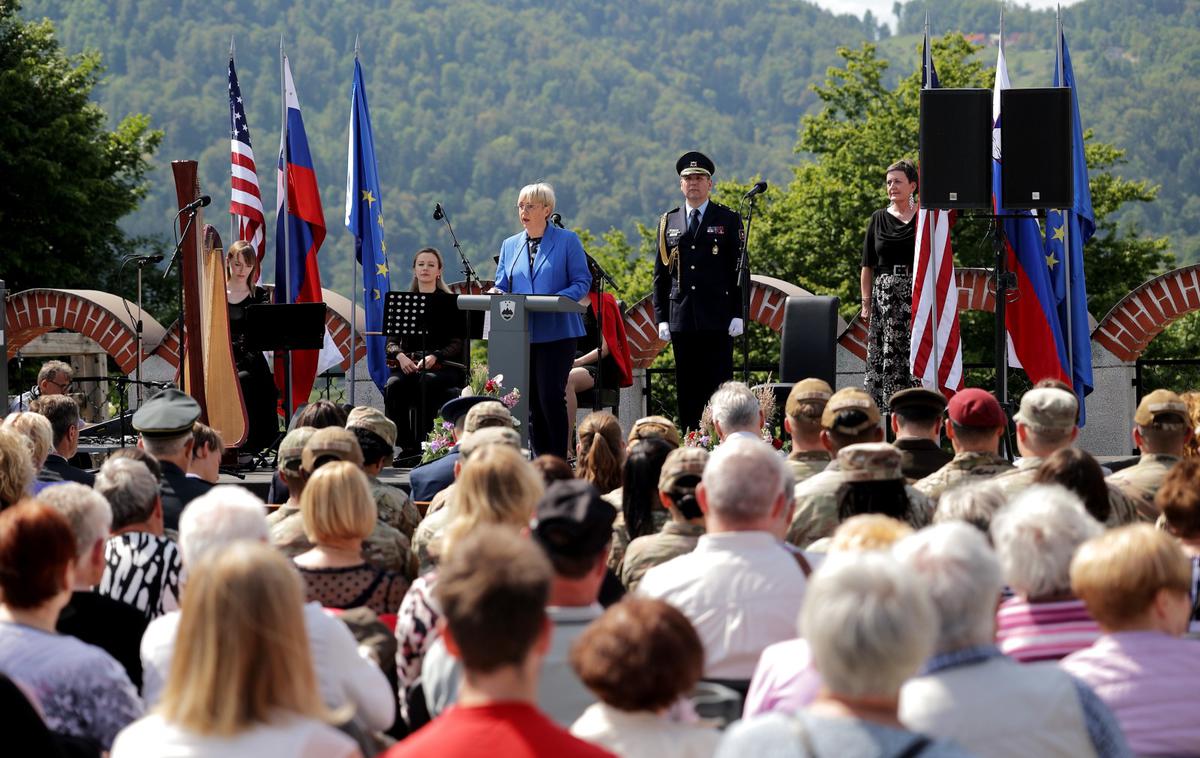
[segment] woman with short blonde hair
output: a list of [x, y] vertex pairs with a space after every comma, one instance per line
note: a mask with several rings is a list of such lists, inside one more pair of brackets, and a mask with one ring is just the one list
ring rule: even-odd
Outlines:
[[507, 525], [517, 527], [527, 526], [544, 490], [544, 485], [538, 473], [520, 452], [506, 445], [492, 444], [474, 452], [462, 470], [455, 486], [454, 499], [454, 516], [445, 531], [440, 548], [439, 556], [443, 561], [455, 544], [477, 527], [484, 524]]
[[315, 547], [293, 558], [304, 580], [308, 599], [332, 608], [346, 609], [364, 606], [381, 615], [395, 614], [409, 585], [400, 573], [368, 564], [363, 555], [363, 542], [375, 530], [377, 511], [366, 476], [358, 466], [350, 462], [334, 461], [319, 467], [307, 481], [300, 498], [300, 510], [304, 531]]
[[16, 429], [0, 425], [0, 509], [9, 507], [24, 497], [34, 479], [36, 471], [33, 464], [33, 456], [26, 438]]
[[[36, 477], [43, 468], [53, 447], [53, 429], [48, 418], [37, 412], [18, 412], [11, 413], [4, 419], [3, 426], [13, 430], [24, 436], [31, 451], [31, 459]], [[30, 485], [32, 494], [36, 494], [52, 483], [34, 479]]]
[[360, 755], [355, 741], [327, 724], [336, 718], [320, 701], [302, 610], [303, 594], [298, 576], [282, 555], [259, 542], [238, 541], [192, 566], [184, 596], [178, 635], [169, 675], [158, 712], [134, 724], [119, 735], [112, 752], [113, 758], [189, 750], [208, 756], [232, 756], [261, 751], [263, 755], [332, 756], [350, 758]]

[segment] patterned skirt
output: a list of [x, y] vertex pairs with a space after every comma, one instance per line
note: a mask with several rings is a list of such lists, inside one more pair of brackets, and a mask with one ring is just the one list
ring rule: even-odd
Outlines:
[[866, 368], [864, 379], [865, 390], [874, 398], [882, 413], [887, 411], [889, 399], [896, 391], [921, 385], [910, 373], [909, 360], [911, 329], [911, 306], [912, 278], [910, 274], [879, 273], [874, 277], [868, 332]]

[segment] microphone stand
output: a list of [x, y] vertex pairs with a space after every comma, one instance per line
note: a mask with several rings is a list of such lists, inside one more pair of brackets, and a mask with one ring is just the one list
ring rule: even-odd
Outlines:
[[745, 214], [746, 224], [745, 235], [743, 236], [737, 269], [737, 276], [741, 298], [741, 318], [743, 326], [742, 342], [743, 364], [743, 382], [750, 386], [749, 335], [750, 273], [748, 250], [748, 244], [755, 205], [756, 192], [752, 192], [748, 196], [744, 196], [742, 200], [743, 205], [749, 200], [749, 211]]
[[[184, 359], [185, 355], [184, 342], [184, 274], [181, 266], [177, 291], [179, 314], [178, 318], [179, 366], [178, 383], [181, 390], [184, 385]], [[168, 277], [185, 241], [197, 214], [198, 208], [188, 207], [176, 213], [175, 220], [184, 212], [188, 212], [188, 218], [177, 239], [173, 252], [163, 276], [163, 281]]]
[[464, 253], [452, 227], [450, 220], [443, 207], [439, 204], [435, 204], [434, 219], [444, 221], [452, 239], [453, 246], [459, 255], [462, 266], [462, 272], [466, 279], [468, 293], [472, 292], [471, 286], [472, 282], [482, 292], [481, 282], [471, 263]]

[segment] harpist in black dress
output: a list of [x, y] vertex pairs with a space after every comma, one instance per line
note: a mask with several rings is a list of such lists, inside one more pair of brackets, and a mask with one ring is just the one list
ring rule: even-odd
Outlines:
[[[430, 297], [430, 312], [427, 321], [430, 332], [424, 339], [418, 337], [388, 338], [387, 353], [392, 372], [385, 387], [385, 413], [397, 426], [397, 444], [407, 455], [419, 452], [419, 444], [429, 432], [438, 408], [446, 401], [449, 390], [463, 386], [465, 382], [466, 348], [466, 317], [457, 307], [456, 297], [442, 281], [442, 257], [435, 248], [423, 248], [414, 258], [414, 276], [410, 291], [427, 293]], [[415, 426], [409, 416], [414, 409], [418, 411]]]
[[246, 310], [250, 305], [270, 303], [270, 295], [264, 288], [251, 285], [257, 275], [257, 262], [253, 247], [245, 241], [239, 241], [231, 245], [227, 257], [229, 327], [233, 353], [247, 413], [248, 435], [243, 449], [249, 452], [256, 452], [272, 444], [279, 432], [278, 394], [273, 375], [262, 351], [250, 349], [247, 344]]
[[917, 189], [917, 171], [910, 161], [902, 160], [888, 167], [886, 174], [886, 184], [890, 205], [874, 212], [868, 224], [863, 245], [861, 285], [863, 302], [862, 315], [869, 318], [866, 367], [864, 382], [866, 391], [872, 395], [880, 409], [886, 411], [889, 399], [896, 391], [920, 385], [910, 372], [909, 359], [911, 332], [912, 267], [914, 260], [916, 229], [916, 205], [913, 197]]

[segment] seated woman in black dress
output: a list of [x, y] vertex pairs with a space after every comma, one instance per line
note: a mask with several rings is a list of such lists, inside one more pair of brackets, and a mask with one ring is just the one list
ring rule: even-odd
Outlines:
[[[568, 377], [566, 392], [568, 428], [573, 429], [578, 409], [577, 393], [593, 389], [627, 387], [632, 384], [632, 361], [621, 312], [613, 294], [603, 293], [603, 309], [597, 322], [598, 294], [593, 288], [589, 293], [589, 309], [583, 314], [585, 335], [578, 340], [575, 359]], [[568, 450], [574, 449], [573, 434], [568, 437]], [[593, 269], [593, 279], [598, 276]]]
[[227, 295], [231, 341], [243, 397], [247, 411], [248, 435], [243, 449], [253, 453], [274, 443], [279, 430], [278, 393], [272, 372], [262, 352], [250, 349], [247, 344], [246, 311], [247, 306], [270, 302], [270, 296], [265, 289], [255, 284], [259, 274], [259, 264], [253, 247], [248, 241], [240, 240], [231, 245], [226, 255]]
[[[416, 253], [413, 266], [414, 276], [408, 291], [430, 294], [430, 302], [427, 323], [429, 334], [423, 337], [389, 337], [387, 347], [388, 362], [393, 371], [385, 387], [385, 414], [397, 425], [397, 445], [402, 449], [401, 456], [420, 453], [419, 443], [428, 434], [437, 410], [447, 399], [447, 390], [464, 385], [466, 360], [465, 349], [466, 320], [462, 312], [458, 310], [455, 296], [442, 280], [443, 260], [439, 251], [433, 248], [424, 248]], [[413, 408], [418, 410], [415, 426], [409, 416]]]
[[913, 163], [905, 159], [890, 165], [885, 172], [885, 184], [890, 205], [873, 213], [866, 231], [862, 255], [860, 283], [862, 300], [861, 318], [868, 319], [868, 351], [864, 381], [866, 391], [873, 396], [879, 408], [886, 412], [889, 399], [896, 391], [919, 385], [910, 373], [909, 362], [911, 317], [912, 275], [915, 246], [917, 205], [914, 198], [918, 185], [918, 173]]

